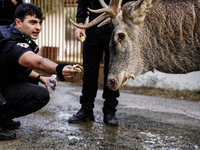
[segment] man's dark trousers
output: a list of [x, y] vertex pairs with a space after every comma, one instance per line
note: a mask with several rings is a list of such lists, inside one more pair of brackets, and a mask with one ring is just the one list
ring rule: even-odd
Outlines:
[[8, 117], [11, 119], [18, 117], [24, 116], [32, 113], [40, 109], [46, 105], [49, 101], [49, 99], [50, 99], [48, 90], [44, 87], [34, 84], [26, 82], [22, 82], [18, 83], [11, 83], [7, 85], [3, 86], [0, 87], [0, 90], [1, 92], [4, 96], [8, 103], [0, 109], [6, 114], [7, 118]]
[[105, 52], [104, 65], [104, 81], [103, 98], [105, 99], [104, 104], [103, 111], [104, 115], [107, 114], [115, 114], [118, 101], [116, 98], [119, 97], [119, 91], [113, 91], [108, 88], [107, 83], [107, 78], [109, 69], [108, 64], [109, 66], [109, 59], [110, 55], [109, 50], [109, 43], [111, 34], [111, 30], [109, 26], [105, 24], [105, 26], [99, 28], [95, 26], [88, 29], [86, 31], [87, 38], [83, 45], [83, 66], [84, 70], [83, 83], [82, 94], [83, 94], [80, 98], [80, 102], [82, 105], [82, 109], [88, 113], [92, 113], [92, 109], [94, 108], [94, 102], [97, 92], [98, 86], [98, 82], [99, 68], [101, 60], [102, 60], [103, 52]]

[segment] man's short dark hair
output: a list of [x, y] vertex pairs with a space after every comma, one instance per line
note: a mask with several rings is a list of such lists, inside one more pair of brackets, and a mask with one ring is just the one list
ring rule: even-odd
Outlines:
[[28, 3], [24, 3], [20, 5], [16, 8], [16, 10], [14, 16], [15, 19], [18, 18], [23, 22], [25, 18], [25, 16], [30, 15], [30, 16], [34, 16], [34, 15], [41, 20], [43, 20], [43, 13], [42, 13], [40, 8], [37, 6], [33, 4]]

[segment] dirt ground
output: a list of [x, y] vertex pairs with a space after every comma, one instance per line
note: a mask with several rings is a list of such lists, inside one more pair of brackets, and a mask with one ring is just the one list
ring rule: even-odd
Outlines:
[[[124, 150], [133, 150], [137, 149], [142, 150], [150, 150], [154, 149], [163, 150], [176, 150], [181, 149], [196, 150], [200, 149], [200, 102], [181, 101], [175, 99], [157, 98], [150, 96], [144, 96], [131, 93], [127, 91], [123, 91], [120, 99], [117, 114], [116, 114], [119, 121], [119, 126], [113, 127], [108, 126], [103, 123], [103, 115], [102, 111], [103, 101], [101, 97], [102, 91], [99, 89], [100, 94], [97, 95], [94, 112], [95, 118], [95, 122], [89, 122], [73, 124], [68, 124], [67, 119], [79, 110], [80, 106], [79, 101], [79, 97], [81, 93], [81, 87], [77, 87], [67, 83], [59, 83], [56, 91], [52, 93], [51, 100], [46, 106], [39, 111], [24, 117], [18, 118], [22, 124], [20, 128], [16, 132], [17, 136], [16, 140], [0, 142], [0, 150]], [[156, 100], [158, 109], [155, 109], [153, 104]], [[185, 108], [181, 106], [175, 106], [179, 104], [189, 106]], [[148, 109], [138, 106], [146, 104]], [[159, 110], [160, 106], [167, 110]], [[193, 110], [197, 113], [188, 112]], [[174, 107], [178, 108], [174, 111]]]
[[177, 90], [163, 89], [159, 88], [143, 87], [132, 87], [126, 86], [122, 88], [123, 91], [127, 91], [131, 93], [143, 95], [153, 96], [158, 97], [170, 98], [182, 100], [193, 101], [200, 102], [200, 90], [188, 91], [190, 90]]
[[[191, 91], [187, 90], [179, 90], [165, 89], [149, 87], [137, 87], [129, 86], [125, 86], [121, 88], [120, 91], [134, 94], [145, 95], [159, 97], [170, 98], [182, 100], [193, 101], [200, 102], [200, 90], [195, 90]], [[80, 82], [68, 82], [69, 85], [75, 87], [81, 87], [82, 85], [82, 83]], [[99, 85], [99, 88], [102, 89], [102, 85]]]

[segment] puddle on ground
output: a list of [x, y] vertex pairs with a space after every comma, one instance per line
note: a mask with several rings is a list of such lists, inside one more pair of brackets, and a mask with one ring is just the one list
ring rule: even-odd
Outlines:
[[[177, 137], [173, 136], [165, 136], [158, 134], [157, 134], [150, 132], [140, 132], [140, 134], [143, 138], [142, 143], [144, 148], [146, 149], [159, 148], [161, 150], [165, 150], [163, 149], [170, 148], [174, 150], [179, 148], [176, 148], [176, 145], [180, 145], [184, 146], [184, 145], [186, 146], [184, 141], [182, 141], [180, 140], [184, 138], [181, 136]], [[199, 149], [198, 145], [193, 145], [193, 149], [195, 150], [199, 150]], [[175, 148], [172, 148], [173, 147]]]
[[35, 115], [46, 116], [50, 116], [54, 117], [56, 114], [57, 113], [47, 110], [42, 109], [38, 111], [33, 113]]
[[119, 126], [115, 127], [108, 126], [103, 123], [102, 112], [95, 111], [95, 122], [74, 123], [70, 124], [68, 123], [67, 119], [77, 112], [77, 109], [75, 109], [69, 105], [68, 106], [56, 105], [57, 103], [53, 101], [52, 105], [48, 105], [46, 108], [39, 111], [30, 115], [20, 118], [20, 120], [22, 123], [21, 128], [17, 132], [17, 139], [12, 141], [8, 141], [0, 142], [0, 149], [9, 150], [29, 150], [35, 149], [40, 150], [42, 146], [42, 150], [58, 150], [62, 149], [83, 150], [98, 150], [102, 149], [109, 150], [116, 149], [114, 150], [129, 149], [149, 150], [153, 149], [162, 150], [169, 149], [173, 150], [182, 149], [191, 149], [198, 150], [200, 147], [200, 130], [198, 129], [191, 130], [186, 127], [178, 127], [171, 125], [152, 121], [147, 118], [144, 118], [139, 116], [135, 116], [130, 112], [118, 114]]
[[76, 140], [80, 140], [82, 138], [75, 136], [68, 136], [69, 140], [76, 139]]
[[138, 125], [138, 123], [126, 124], [127, 123], [122, 124], [117, 127], [111, 127], [104, 124], [102, 120], [96, 120], [95, 122], [75, 123], [71, 124], [67, 123], [67, 118], [71, 117], [73, 113], [69, 113], [59, 112], [56, 116], [57, 120], [61, 120], [65, 122], [65, 125], [60, 124], [56, 124], [58, 133], [64, 133], [71, 143], [72, 145], [76, 145], [78, 143], [84, 143], [85, 147], [93, 145], [97, 148], [100, 148], [108, 146], [108, 149], [112, 147], [116, 149], [121, 148], [127, 147], [126, 148], [136, 147], [142, 149], [158, 149], [163, 150], [169, 148], [173, 150], [179, 149], [183, 147], [190, 148], [197, 150], [199, 149], [199, 145], [191, 143], [190, 139], [186, 136], [181, 136], [179, 132], [167, 132], [168, 127], [166, 127], [166, 130], [163, 134], [163, 131], [159, 129], [154, 128], [154, 132], [149, 131], [150, 125], [147, 130], [146, 128]]

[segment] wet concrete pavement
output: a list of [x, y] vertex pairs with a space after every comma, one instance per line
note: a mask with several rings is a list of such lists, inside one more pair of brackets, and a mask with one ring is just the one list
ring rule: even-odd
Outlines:
[[59, 82], [56, 91], [52, 93], [51, 100], [44, 108], [37, 112], [24, 117], [18, 118], [22, 124], [20, 128], [16, 132], [17, 136], [16, 140], [0, 142], [0, 150], [80, 150], [103, 150], [142, 149], [146, 150], [155, 149], [163, 150], [174, 149], [200, 149], [200, 102], [195, 102], [178, 100], [146, 96], [132, 94], [125, 91], [120, 91], [118, 110], [116, 115], [119, 121], [119, 126], [113, 127], [108, 126], [103, 123], [103, 119], [102, 106], [103, 106], [102, 91], [99, 89], [95, 103], [94, 116], [95, 114], [95, 122], [91, 122], [72, 124], [67, 123], [67, 119], [79, 110], [80, 106], [79, 101], [79, 97], [81, 94], [81, 88], [75, 87], [70, 87], [70, 85], [64, 82]]

